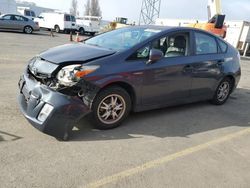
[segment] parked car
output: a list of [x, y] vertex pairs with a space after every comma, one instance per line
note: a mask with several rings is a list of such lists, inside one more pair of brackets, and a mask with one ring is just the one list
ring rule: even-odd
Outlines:
[[58, 33], [63, 31], [64, 32], [76, 31], [76, 21], [74, 16], [69, 14], [58, 12], [49, 12], [47, 13], [41, 13], [39, 17], [34, 19], [35, 21], [39, 23], [39, 25], [41, 28], [50, 29], [56, 29], [54, 30]]
[[213, 104], [220, 105], [224, 104], [239, 82], [241, 74], [240, 59], [238, 51], [222, 39], [214, 35], [204, 31], [192, 28], [149, 26], [135, 26], [120, 29], [105, 33], [89, 39], [83, 43], [69, 44], [50, 49], [33, 58], [29, 63], [19, 82], [20, 93], [19, 98], [20, 109], [33, 126], [46, 133], [53, 135], [60, 134], [62, 138], [67, 139], [69, 132], [77, 121], [88, 114], [94, 126], [100, 129], [108, 129], [118, 127], [132, 111], [136, 112], [199, 101], [210, 100]]
[[28, 34], [32, 34], [33, 31], [39, 31], [39, 25], [33, 21], [23, 16], [14, 14], [5, 14], [0, 16], [0, 29], [15, 30], [19, 30], [23, 31], [23, 32]]
[[83, 35], [87, 33], [92, 35], [93, 36], [100, 31], [100, 27], [101, 17], [91, 16], [85, 16], [81, 18], [77, 18], [76, 20], [77, 30], [81, 33], [79, 34]]

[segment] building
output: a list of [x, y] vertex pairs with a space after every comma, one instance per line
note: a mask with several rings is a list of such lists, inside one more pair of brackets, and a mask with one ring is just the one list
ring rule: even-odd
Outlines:
[[46, 12], [52, 12], [56, 11], [55, 9], [40, 7], [38, 6], [34, 3], [25, 1], [17, 0], [16, 3], [17, 7], [26, 7], [26, 8], [34, 11], [37, 16], [39, 16], [41, 13]]

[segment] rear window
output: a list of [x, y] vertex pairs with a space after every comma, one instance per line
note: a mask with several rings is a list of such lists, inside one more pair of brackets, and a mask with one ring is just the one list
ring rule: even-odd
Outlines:
[[227, 52], [227, 48], [228, 48], [227, 44], [221, 40], [218, 40], [219, 45], [220, 49], [220, 50], [222, 53], [226, 53]]

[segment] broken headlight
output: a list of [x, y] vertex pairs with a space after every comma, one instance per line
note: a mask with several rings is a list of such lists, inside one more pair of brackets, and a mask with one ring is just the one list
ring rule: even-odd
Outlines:
[[79, 80], [81, 78], [93, 72], [100, 67], [95, 65], [89, 66], [75, 65], [71, 65], [63, 68], [58, 72], [57, 77], [58, 80], [60, 85], [69, 86], [69, 87], [75, 85]]

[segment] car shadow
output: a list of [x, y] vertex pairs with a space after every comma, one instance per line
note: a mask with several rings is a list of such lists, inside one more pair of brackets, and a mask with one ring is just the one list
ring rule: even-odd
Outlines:
[[[0, 131], [0, 142], [7, 141], [15, 141], [21, 139], [22, 139], [22, 137], [12, 134], [6, 132]], [[10, 138], [11, 139], [4, 139], [3, 135], [4, 136], [6, 136]]]
[[[22, 31], [5, 30], [0, 29], [0, 32], [8, 33], [12, 34], [11, 33], [15, 34], [26, 35], [41, 36], [47, 36], [45, 37], [51, 36], [51, 35], [50, 31], [40, 30], [42, 31], [35, 31], [31, 34], [27, 34], [22, 32]], [[54, 37], [58, 37], [57, 34], [56, 36], [54, 31]]]
[[188, 137], [191, 135], [232, 126], [250, 127], [250, 115], [250, 90], [244, 89], [237, 89], [231, 96], [227, 102], [227, 103], [221, 106], [217, 106], [213, 105], [208, 102], [202, 102], [174, 107], [170, 107], [161, 109], [137, 113], [133, 113], [128, 117], [127, 121], [123, 123], [123, 125], [115, 129], [103, 131], [94, 129], [86, 118], [84, 118], [78, 123], [77, 128], [73, 130], [70, 141], [93, 141], [104, 140], [131, 139], [150, 136], [161, 138], [170, 137]]

